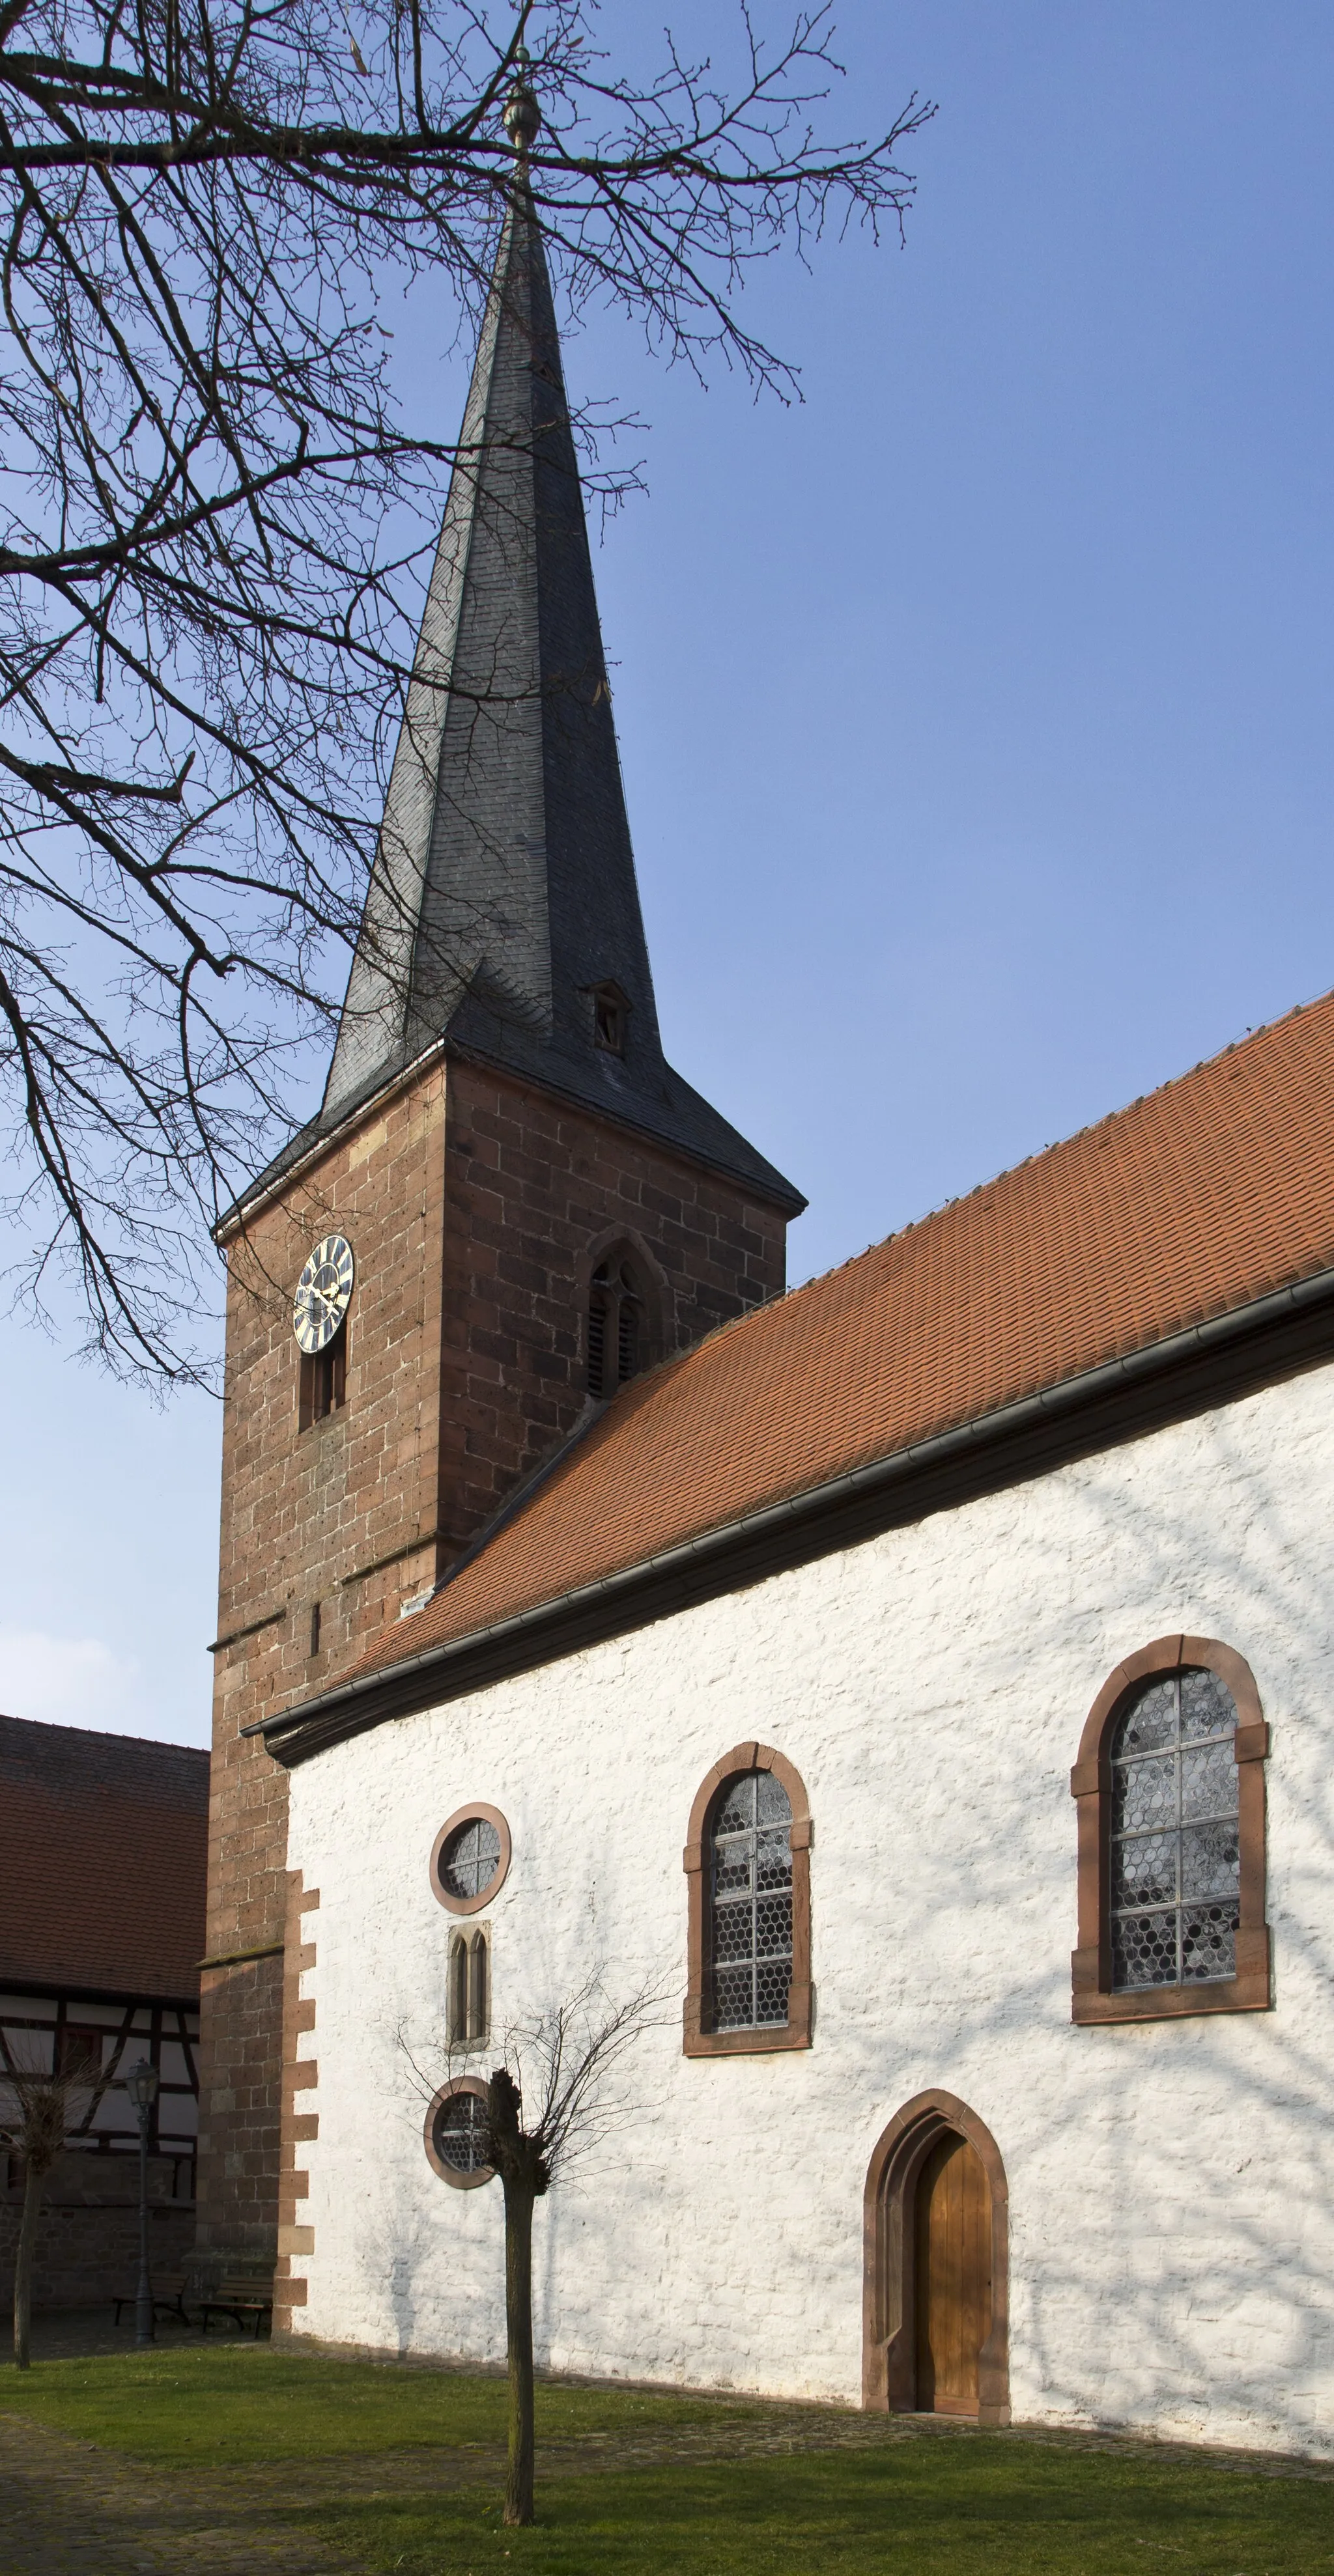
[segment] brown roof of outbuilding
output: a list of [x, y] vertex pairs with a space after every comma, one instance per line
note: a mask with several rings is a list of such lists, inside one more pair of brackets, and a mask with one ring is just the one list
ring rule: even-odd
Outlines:
[[374, 1672], [489, 1627], [840, 1477], [1334, 1266], [1334, 994], [1257, 1033], [1181, 1078], [943, 1208], [838, 1269], [733, 1323], [630, 1386], [423, 1611], [387, 1630], [356, 1672]]
[[12, 1981], [134, 1997], [185, 2000], [197, 1994], [204, 1939], [210, 1756], [192, 1748], [0, 1716], [0, 1983]]

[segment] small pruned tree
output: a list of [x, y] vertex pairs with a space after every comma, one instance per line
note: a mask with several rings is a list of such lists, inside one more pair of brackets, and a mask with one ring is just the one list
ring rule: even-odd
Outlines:
[[[508, 2392], [507, 2469], [503, 2519], [507, 2526], [526, 2526], [533, 2521], [535, 2457], [532, 2261], [534, 2204], [631, 2120], [635, 2112], [621, 2085], [626, 2061], [647, 2032], [670, 2017], [669, 1987], [646, 1983], [618, 2004], [608, 1996], [601, 1974], [596, 1971], [573, 1996], [507, 2028], [502, 2059], [485, 2086], [485, 2125], [475, 2149], [501, 2180], [504, 2204], [506, 2327]], [[399, 2035], [421, 2091], [428, 2092], [428, 2080]]]
[[6, 2100], [0, 2110], [0, 2145], [23, 2162], [24, 2194], [14, 2274], [13, 2328], [15, 2366], [21, 2370], [30, 2368], [32, 2276], [37, 2230], [47, 2178], [64, 2146], [70, 2123], [70, 2080], [50, 2073], [7, 2070], [2, 2079]]

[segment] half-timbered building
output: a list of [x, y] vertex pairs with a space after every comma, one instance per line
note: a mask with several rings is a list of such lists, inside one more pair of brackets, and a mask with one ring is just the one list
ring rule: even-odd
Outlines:
[[[149, 2174], [153, 2257], [158, 2268], [178, 2272], [194, 2247], [198, 2106], [199, 1981], [204, 1927], [209, 1761], [206, 1750], [0, 1716], [0, 2111], [7, 2073], [52, 2074], [67, 2082], [70, 2124], [64, 2153], [48, 2177], [35, 2263], [34, 2298], [39, 2306], [68, 2306], [118, 2295], [134, 2282], [138, 2242], [139, 2125], [122, 2083], [128, 2067], [146, 2057], [160, 2078], [151, 2116]], [[0, 2215], [0, 2260], [11, 2273], [25, 2184], [21, 2160], [9, 2156]]]

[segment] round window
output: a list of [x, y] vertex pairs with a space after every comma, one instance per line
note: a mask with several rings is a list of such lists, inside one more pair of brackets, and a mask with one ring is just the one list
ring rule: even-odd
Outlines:
[[443, 2087], [433, 2100], [427, 2112], [424, 2141], [428, 2160], [439, 2177], [456, 2188], [473, 2188], [493, 2179], [494, 2168], [488, 2160], [490, 2143], [485, 2085], [475, 2079], [463, 2078]]
[[495, 1876], [500, 1856], [500, 1838], [496, 1828], [488, 1819], [478, 1817], [456, 1828], [443, 1847], [438, 1865], [441, 1884], [446, 1893], [457, 1898], [475, 1898], [488, 1889]]
[[432, 1850], [430, 1870], [433, 1893], [448, 1910], [457, 1914], [473, 1914], [497, 1894], [508, 1872], [512, 1848], [508, 1826], [498, 1809], [478, 1803], [456, 1811], [440, 1830]]

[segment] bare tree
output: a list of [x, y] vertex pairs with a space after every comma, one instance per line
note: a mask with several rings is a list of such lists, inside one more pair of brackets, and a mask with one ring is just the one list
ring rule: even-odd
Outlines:
[[[600, 1974], [593, 1974], [572, 1998], [508, 2029], [505, 2039], [505, 2062], [494, 2069], [485, 2088], [485, 2118], [466, 2138], [464, 2151], [474, 2170], [488, 2164], [501, 2180], [504, 2203], [506, 2324], [508, 2392], [507, 2463], [504, 2522], [520, 2527], [533, 2521], [535, 2449], [532, 2290], [532, 2239], [534, 2203], [625, 2125], [633, 2111], [618, 2083], [624, 2063], [644, 2035], [668, 2017], [669, 1993], [665, 1984], [644, 1985], [619, 2004], [608, 1999]], [[432, 2101], [438, 2097], [400, 2034], [400, 2042], [422, 2092]]]
[[700, 368], [716, 351], [761, 385], [791, 386], [783, 362], [741, 326], [736, 293], [751, 260], [850, 219], [900, 226], [914, 186], [896, 156], [931, 111], [915, 101], [864, 142], [831, 140], [820, 119], [835, 66], [827, 9], [796, 10], [776, 44], [755, 37], [743, 0], [716, 25], [727, 65], [691, 64], [666, 37], [656, 71], [624, 72], [594, 44], [596, 0], [271, 0], [0, 0], [0, 422], [0, 1090], [12, 1179], [4, 1212], [23, 1253], [19, 1285], [41, 1308], [52, 1280], [72, 1274], [103, 1355], [150, 1378], [196, 1373], [204, 1364], [196, 1317], [212, 1300], [207, 1224], [283, 1135], [340, 991], [367, 881], [449, 445], [407, 431], [394, 404], [385, 298], [429, 272], [461, 330], [478, 314], [519, 145], [538, 223], [568, 300], [602, 296], [641, 320], [655, 346]]
[[8, 2107], [0, 2110], [0, 2144], [24, 2163], [24, 2195], [16, 2253], [13, 2304], [14, 2360], [20, 2371], [30, 2368], [32, 2274], [38, 2223], [48, 2175], [64, 2147], [70, 2120], [71, 2081], [59, 2075], [10, 2069], [3, 2076], [3, 2089], [10, 2098]]

